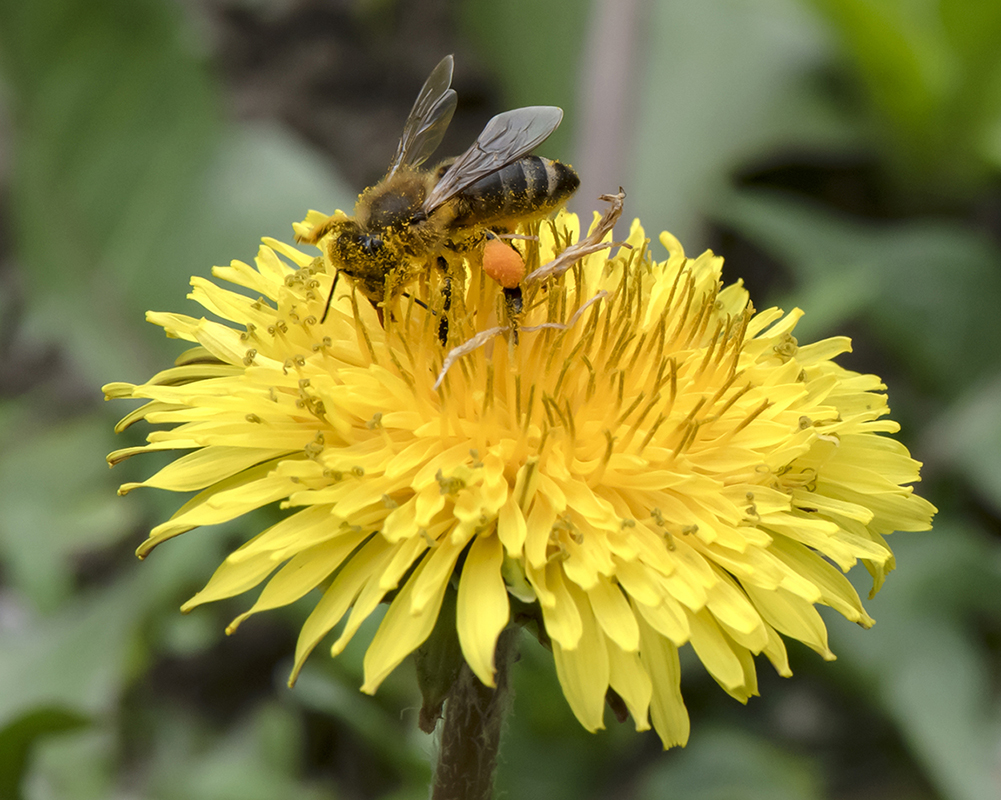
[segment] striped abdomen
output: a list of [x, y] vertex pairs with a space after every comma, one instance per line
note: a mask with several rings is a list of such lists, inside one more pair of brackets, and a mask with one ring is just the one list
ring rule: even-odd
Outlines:
[[502, 223], [513, 224], [546, 215], [565, 203], [577, 189], [580, 182], [577, 173], [570, 167], [558, 161], [530, 155], [521, 158], [471, 185], [456, 196], [457, 214], [452, 224], [457, 227], [474, 225], [493, 226]]

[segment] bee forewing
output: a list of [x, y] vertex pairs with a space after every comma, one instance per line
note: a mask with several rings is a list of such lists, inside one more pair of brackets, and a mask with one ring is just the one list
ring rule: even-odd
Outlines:
[[405, 123], [404, 130], [388, 174], [393, 175], [400, 166], [416, 167], [425, 161], [439, 145], [449, 124], [456, 107], [457, 99], [455, 91], [450, 88], [453, 68], [453, 57], [449, 54], [439, 62], [424, 84]]
[[423, 206], [424, 212], [429, 213], [467, 187], [527, 154], [547, 138], [559, 125], [564, 114], [561, 108], [550, 106], [532, 106], [512, 110], [493, 117], [487, 124], [473, 145], [453, 162], [441, 179], [429, 193]]

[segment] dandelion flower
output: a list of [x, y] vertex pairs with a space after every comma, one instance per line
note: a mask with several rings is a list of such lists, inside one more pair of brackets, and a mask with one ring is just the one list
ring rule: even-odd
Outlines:
[[[310, 652], [336, 628], [331, 654], [337, 655], [382, 602], [389, 606], [365, 654], [363, 691], [370, 692], [432, 633], [447, 591], [455, 592], [455, 630], [464, 660], [484, 685], [494, 685], [496, 639], [512, 621], [512, 605], [537, 622], [540, 639], [552, 649], [559, 682], [577, 718], [588, 730], [600, 729], [609, 689], [619, 696], [639, 729], [655, 728], [665, 747], [686, 743], [690, 726], [680, 692], [679, 648], [689, 644], [715, 681], [741, 702], [756, 694], [755, 656], [762, 653], [782, 676], [790, 673], [783, 637], [802, 641], [826, 659], [833, 658], [817, 605], [827, 605], [865, 628], [873, 623], [844, 574], [861, 559], [879, 587], [894, 564], [887, 533], [928, 528], [935, 509], [911, 490], [920, 466], [897, 440], [880, 379], [846, 370], [833, 360], [851, 345], [841, 336], [801, 346], [792, 335], [801, 311], [754, 310], [741, 283], [721, 288], [721, 259], [710, 252], [688, 259], [676, 238], [660, 235], [668, 258], [657, 262], [637, 221], [624, 248], [589, 253], [562, 274], [526, 287], [521, 313], [513, 316], [509, 296], [472, 261], [465, 263], [446, 311], [440, 278], [418, 279], [380, 314], [343, 279], [323, 320], [333, 275], [320, 258], [266, 238], [253, 267], [239, 261], [213, 271], [218, 283], [194, 277], [190, 296], [220, 321], [161, 312], [147, 315], [169, 335], [194, 343], [171, 367], [142, 384], [110, 383], [106, 396], [148, 401], [123, 419], [120, 429], [142, 419], [157, 426], [145, 445], [111, 453], [111, 464], [145, 450], [188, 451], [146, 481], [122, 485], [121, 493], [143, 486], [197, 494], [149, 534], [138, 555], [177, 535], [278, 502], [288, 515], [232, 553], [183, 610], [264, 586], [255, 603], [231, 624], [321, 590], [298, 639], [293, 678]], [[553, 259], [578, 237], [577, 218], [563, 214], [536, 228], [537, 240], [519, 242], [530, 270]], [[313, 213], [301, 231], [323, 218]]]

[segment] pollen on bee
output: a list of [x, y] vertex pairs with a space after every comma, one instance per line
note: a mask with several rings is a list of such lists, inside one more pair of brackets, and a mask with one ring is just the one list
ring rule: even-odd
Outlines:
[[488, 276], [507, 289], [513, 289], [519, 286], [525, 275], [526, 270], [525, 263], [520, 253], [512, 247], [495, 237], [489, 237], [486, 243], [483, 254], [483, 270]]

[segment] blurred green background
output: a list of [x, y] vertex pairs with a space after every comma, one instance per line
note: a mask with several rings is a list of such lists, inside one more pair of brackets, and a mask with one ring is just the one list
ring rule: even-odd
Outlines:
[[589, 212], [598, 193], [626, 187], [628, 216], [640, 215], [650, 235], [671, 229], [694, 255], [709, 246], [726, 257], [726, 280], [746, 279], [757, 306], [804, 307], [799, 341], [848, 332], [856, 348], [843, 364], [883, 376], [905, 441], [925, 467], [920, 491], [941, 508], [934, 532], [893, 536], [899, 567], [868, 608], [878, 625], [868, 632], [827, 614], [837, 661], [829, 665], [799, 645], [789, 647], [795, 676], [784, 681], [761, 663], [761, 695], [743, 708], [719, 690], [693, 657], [685, 661], [683, 689], [694, 725], [689, 748], [663, 753], [655, 736], [608, 720], [609, 730], [589, 735], [574, 720], [556, 683], [551, 657], [525, 643], [498, 778], [503, 797], [654, 800], [990, 800], [1001, 796], [1001, 4], [994, 0], [490, 0], [46, 0], [34, 3], [0, 0], [0, 798], [189, 800], [426, 797], [433, 740], [419, 733], [412, 667], [404, 665], [371, 699], [358, 693], [365, 636], [337, 661], [315, 653], [295, 691], [285, 688], [296, 632], [311, 602], [254, 618], [228, 639], [222, 630], [251, 597], [178, 614], [178, 606], [202, 586], [226, 552], [268, 524], [264, 515], [186, 534], [138, 564], [133, 549], [183, 498], [153, 491], [117, 498], [116, 485], [152, 474], [157, 458], [134, 459], [108, 472], [104, 453], [139, 441], [144, 432], [111, 433], [127, 406], [103, 404], [98, 387], [111, 380], [141, 381], [170, 362], [180, 348], [142, 320], [146, 309], [198, 312], [184, 295], [189, 277], [235, 258], [251, 260], [262, 235], [288, 239], [307, 209], [351, 208], [356, 192], [382, 176], [418, 87], [442, 54], [455, 52], [459, 109], [441, 153], [464, 150], [493, 113], [520, 105], [551, 103], [567, 109], [564, 125], [541, 150], [572, 162], [585, 178], [575, 208]]

